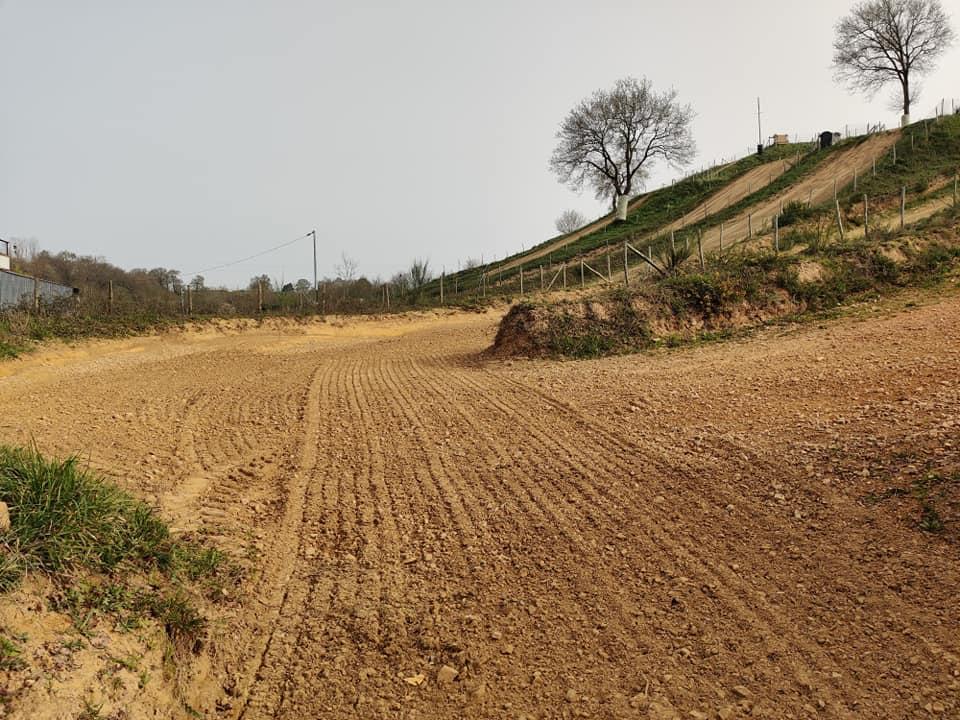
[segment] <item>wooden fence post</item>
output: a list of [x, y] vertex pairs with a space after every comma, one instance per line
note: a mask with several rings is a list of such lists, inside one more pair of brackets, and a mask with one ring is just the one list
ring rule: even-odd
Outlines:
[[566, 267], [566, 265], [565, 261], [562, 267], [562, 277], [563, 289], [566, 290], [567, 288]]
[[580, 265], [581, 287], [585, 287], [584, 261], [581, 258]]
[[868, 198], [867, 194], [863, 194], [864, 208], [864, 238], [867, 239], [869, 235], [869, 219]]
[[608, 281], [612, 281], [611, 257], [608, 249], [606, 254], [607, 266], [608, 271], [607, 276]]
[[258, 312], [261, 313], [263, 312], [263, 290], [262, 281], [258, 281], [257, 285], [258, 293]]
[[544, 272], [542, 263], [539, 267], [540, 281], [540, 286], [541, 292], [544, 288]]
[[876, 157], [875, 155], [872, 159], [872, 173], [873, 177], [876, 177], [877, 172], [876, 167]]
[[724, 223], [721, 222], [720, 227], [719, 246], [721, 257], [723, 252], [724, 228]]
[[841, 241], [843, 241], [845, 236], [841, 213], [839, 204], [839, 200], [835, 200], [836, 216]]
[[752, 239], [753, 237], [752, 212], [748, 216], [748, 239]]
[[523, 269], [522, 264], [519, 269], [519, 277], [520, 291], [520, 295], [523, 296], [524, 292]]
[[906, 187], [904, 186], [901, 191], [900, 216], [900, 228], [902, 231], [905, 227], [905, 216], [906, 194]]
[[676, 251], [675, 235], [675, 231], [671, 230], [671, 247], [673, 252], [675, 253]]
[[390, 308], [390, 286], [388, 282], [385, 286], [386, 303], [386, 307], [388, 311]]
[[113, 315], [114, 307], [114, 288], [113, 281], [112, 279], [108, 281], [108, 312]]
[[775, 252], [779, 253], [780, 249], [779, 236], [780, 238], [779, 227], [779, 214], [774, 217], [774, 244]]
[[443, 305], [444, 303], [444, 289], [445, 271], [442, 271], [440, 281], [440, 304]]
[[953, 191], [953, 204], [956, 209], [958, 202], [958, 181], [960, 181], [960, 174], [956, 174], [955, 177]]
[[698, 231], [697, 240], [698, 250], [701, 272], [705, 272], [705, 261], [702, 244], [702, 237], [703, 233], [701, 229]]
[[189, 285], [187, 288], [187, 307], [188, 315], [192, 315], [193, 311], [192, 289]]
[[34, 277], [33, 282], [33, 308], [35, 312], [39, 311], [40, 302], [40, 298], [39, 285], [40, 282], [38, 278]]
[[628, 259], [628, 252], [627, 243], [628, 242], [624, 241], [623, 254], [623, 262], [625, 288], [629, 286]]

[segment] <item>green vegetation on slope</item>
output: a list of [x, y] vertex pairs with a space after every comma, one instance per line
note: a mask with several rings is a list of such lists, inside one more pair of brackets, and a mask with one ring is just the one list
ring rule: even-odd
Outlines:
[[893, 161], [893, 152], [888, 152], [878, 164], [878, 171], [875, 177], [871, 174], [860, 179], [855, 192], [850, 184], [840, 192], [841, 203], [849, 204], [861, 201], [864, 194], [872, 198], [897, 196], [905, 186], [909, 194], [925, 192], [937, 177], [952, 176], [960, 170], [960, 115], [943, 117], [940, 121], [927, 120], [916, 123], [905, 128], [896, 144], [896, 162]]
[[[709, 172], [692, 176], [667, 187], [649, 193], [647, 200], [629, 214], [626, 222], [614, 223], [606, 228], [585, 236], [551, 253], [546, 258], [535, 261], [542, 264], [558, 263], [607, 245], [615, 245], [630, 237], [651, 234], [688, 213], [730, 183], [756, 167], [777, 160], [794, 158], [801, 153], [800, 164], [786, 173], [787, 181], [775, 180], [774, 185], [781, 187], [788, 185], [811, 171], [838, 148], [832, 148], [824, 152], [809, 154], [810, 144], [789, 144], [768, 148], [763, 156], [752, 155]], [[455, 282], [461, 287], [475, 290], [483, 273], [488, 272], [494, 276], [499, 265], [521, 258], [554, 242], [560, 238], [552, 238], [526, 251], [518, 253], [499, 261], [449, 275], [447, 279], [447, 295]], [[439, 282], [435, 280], [423, 290], [424, 298], [435, 302], [439, 297]], [[750, 196], [749, 202], [755, 202], [769, 194], [765, 188], [760, 188]]]
[[772, 250], [739, 252], [711, 258], [704, 272], [686, 265], [670, 276], [649, 282], [636, 289], [611, 291], [587, 300], [572, 300], [548, 304], [520, 303], [503, 320], [493, 349], [500, 354], [588, 357], [640, 351], [662, 345], [672, 345], [718, 338], [763, 322], [825, 311], [859, 298], [904, 287], [937, 282], [960, 265], [960, 239], [957, 235], [958, 210], [952, 209], [905, 234], [874, 232], [871, 239], [824, 244], [818, 235], [797, 233], [791, 241], [808, 244], [802, 252], [776, 254]]

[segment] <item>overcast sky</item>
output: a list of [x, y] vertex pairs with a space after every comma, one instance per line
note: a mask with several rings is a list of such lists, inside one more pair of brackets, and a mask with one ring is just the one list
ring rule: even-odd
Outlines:
[[[833, 22], [853, 4], [836, 0], [711, 2], [612, 0], [353, 1], [235, 0], [0, 0], [0, 237], [35, 237], [43, 249], [99, 255], [123, 267], [174, 267], [188, 274], [258, 252], [318, 228], [320, 275], [331, 275], [342, 251], [356, 259], [363, 274], [388, 276], [418, 256], [450, 270], [468, 257], [498, 258], [553, 236], [556, 215], [571, 207], [593, 218], [606, 210], [588, 190], [579, 195], [561, 186], [546, 168], [558, 124], [578, 100], [626, 75], [647, 76], [660, 90], [673, 86], [696, 110], [697, 165], [743, 153], [757, 141], [756, 96], [762, 96], [764, 136], [780, 131], [808, 138], [819, 130], [899, 120], [884, 94], [872, 100], [850, 96], [833, 82], [830, 67]], [[205, 273], [208, 284], [239, 285], [258, 272], [289, 281], [313, 275], [309, 240], [257, 260]], [[960, 48], [954, 48], [927, 82], [913, 117], [925, 116], [942, 97], [960, 99]], [[653, 171], [651, 187], [677, 173], [664, 165]], [[944, 0], [960, 31], [960, 0]]]

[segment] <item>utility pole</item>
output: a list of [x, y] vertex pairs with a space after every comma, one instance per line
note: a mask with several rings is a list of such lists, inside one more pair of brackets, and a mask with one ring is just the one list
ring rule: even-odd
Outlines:
[[317, 274], [317, 258], [316, 235], [316, 231], [315, 229], [308, 233], [312, 235], [313, 245], [313, 272], [315, 295], [315, 299], [318, 305], [319, 303], [319, 288]]
[[757, 101], [758, 131], [758, 145], [757, 149], [758, 155], [761, 155], [763, 151], [763, 139], [762, 135], [761, 114], [761, 110], [760, 99], [758, 96]]

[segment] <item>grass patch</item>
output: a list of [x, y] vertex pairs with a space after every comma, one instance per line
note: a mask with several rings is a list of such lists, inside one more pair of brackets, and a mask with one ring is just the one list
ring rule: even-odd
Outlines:
[[236, 569], [219, 551], [193, 542], [172, 538], [168, 527], [150, 507], [99, 476], [81, 467], [75, 457], [64, 460], [47, 459], [34, 449], [0, 446], [0, 499], [10, 507], [11, 528], [0, 537], [0, 592], [13, 588], [28, 571], [42, 572], [54, 579], [60, 589], [51, 603], [57, 609], [69, 613], [80, 632], [86, 632], [97, 618], [110, 616], [122, 630], [138, 627], [147, 615], [161, 622], [176, 647], [188, 648], [198, 643], [205, 629], [205, 621], [190, 599], [190, 593], [215, 590], [236, 577]]
[[26, 666], [25, 662], [22, 657], [22, 650], [16, 642], [0, 634], [0, 671], [14, 671], [22, 669]]

